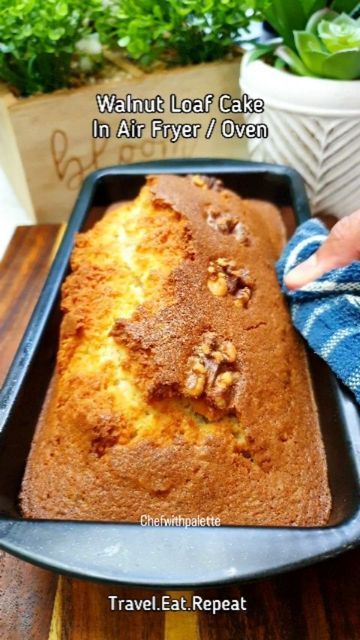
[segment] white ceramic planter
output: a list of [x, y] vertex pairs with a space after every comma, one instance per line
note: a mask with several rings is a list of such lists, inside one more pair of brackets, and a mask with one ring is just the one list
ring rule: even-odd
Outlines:
[[360, 207], [360, 81], [342, 81], [302, 77], [283, 71], [278, 70], [260, 61], [249, 62], [249, 54], [245, 54], [241, 66], [240, 83], [241, 91], [253, 98], [262, 98], [266, 104], [264, 114], [252, 114], [246, 116], [248, 122], [267, 124], [270, 136], [266, 139], [249, 139], [250, 156], [253, 160], [279, 163], [294, 167], [305, 179], [313, 213], [329, 213], [341, 217]]

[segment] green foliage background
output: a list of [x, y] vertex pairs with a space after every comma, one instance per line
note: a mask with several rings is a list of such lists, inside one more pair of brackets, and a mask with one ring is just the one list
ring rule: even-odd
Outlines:
[[[48, 92], [71, 85], [77, 73], [81, 76], [101, 68], [105, 61], [100, 45], [97, 55], [86, 60], [86, 49], [77, 47], [80, 40], [85, 44], [88, 36], [99, 38], [104, 49], [122, 50], [124, 54], [141, 66], [151, 68], [154, 64], [183, 65], [211, 61], [224, 57], [240, 39], [241, 30], [246, 29], [252, 17], [269, 22], [282, 39], [280, 55], [274, 55], [274, 48], [267, 45], [258, 47], [253, 56], [270, 55], [271, 64], [286, 66], [294, 72], [310, 75], [336, 66], [336, 77], [356, 78], [360, 67], [360, 52], [345, 55], [340, 51], [335, 59], [320, 64], [326, 50], [325, 42], [313, 40], [319, 34], [308, 36], [304, 33], [313, 15], [327, 6], [326, 0], [0, 0], [0, 80], [5, 81], [19, 94], [25, 96], [40, 92]], [[338, 13], [354, 13], [359, 0], [333, 0], [332, 9]], [[348, 42], [357, 42], [357, 24], [347, 24]], [[315, 53], [320, 61], [316, 66], [311, 63]], [[328, 27], [334, 32], [338, 25]], [[78, 64], [79, 59], [85, 61], [82, 66]]]
[[0, 0], [0, 78], [16, 89], [21, 95], [29, 95], [40, 91], [48, 92], [67, 85], [70, 73], [71, 60], [74, 52], [76, 42], [91, 31], [91, 24], [100, 8], [100, 0]]
[[112, 4], [111, 20], [105, 19], [106, 24], [99, 20], [99, 29], [107, 43], [111, 46], [119, 45], [125, 47], [129, 56], [145, 67], [157, 60], [163, 61], [167, 64], [182, 64], [197, 63], [214, 60], [223, 57], [229, 50], [239, 36], [239, 29], [246, 27], [250, 23], [245, 11], [252, 5], [251, 1], [227, 0], [156, 0], [118, 0]]
[[9, 84], [15, 91], [24, 96], [40, 92], [48, 92], [70, 85], [73, 70], [72, 65], [78, 41], [97, 31], [103, 46], [115, 49], [122, 48], [126, 55], [145, 67], [159, 60], [168, 65], [195, 63], [214, 60], [223, 57], [229, 50], [238, 36], [239, 29], [250, 23], [244, 12], [253, 0], [0, 0], [0, 79]]

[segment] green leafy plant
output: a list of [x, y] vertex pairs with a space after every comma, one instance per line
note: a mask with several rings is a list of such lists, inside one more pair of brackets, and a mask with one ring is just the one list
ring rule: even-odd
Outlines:
[[256, 0], [257, 15], [266, 18], [282, 39], [280, 47], [277, 41], [258, 47], [254, 54], [254, 58], [271, 54], [275, 57], [275, 66], [280, 67], [287, 66], [290, 70], [299, 75], [348, 80], [360, 78], [360, 18], [356, 17], [360, 11], [360, 3], [356, 0], [334, 0], [330, 8], [326, 8], [326, 0], [299, 0], [292, 2], [277, 0], [272, 1], [269, 6], [267, 0]]
[[100, 17], [97, 26], [103, 41], [110, 47], [119, 46], [124, 49], [127, 55], [142, 65], [147, 66], [159, 60], [167, 64], [188, 64], [214, 60], [223, 57], [231, 48], [239, 35], [239, 29], [247, 27], [250, 19], [247, 10], [252, 6], [252, 1], [226, 0], [108, 0], [111, 16]]
[[101, 9], [100, 0], [0, 0], [0, 79], [6, 82], [22, 95], [28, 95], [39, 92], [48, 92], [68, 85], [71, 73], [71, 66], [77, 42], [90, 34], [96, 15]]

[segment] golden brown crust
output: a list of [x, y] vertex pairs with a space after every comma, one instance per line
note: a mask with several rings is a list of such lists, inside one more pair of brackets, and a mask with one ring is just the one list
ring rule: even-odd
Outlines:
[[324, 454], [310, 387], [304, 350], [294, 331], [276, 279], [274, 263], [282, 245], [284, 234], [278, 211], [268, 203], [243, 200], [208, 177], [151, 176], [135, 202], [112, 210], [89, 232], [78, 236], [72, 260], [72, 272], [63, 286], [62, 304], [64, 312], [54, 388], [39, 424], [25, 474], [21, 497], [23, 513], [32, 517], [138, 521], [141, 515], [220, 516], [222, 523], [273, 525], [317, 525], [326, 523], [331, 506]]

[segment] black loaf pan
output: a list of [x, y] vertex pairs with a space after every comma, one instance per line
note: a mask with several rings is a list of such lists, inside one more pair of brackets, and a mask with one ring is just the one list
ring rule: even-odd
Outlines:
[[60, 319], [59, 306], [59, 290], [68, 268], [75, 233], [91, 226], [112, 202], [134, 198], [148, 173], [202, 173], [221, 177], [226, 185], [244, 196], [270, 200], [281, 207], [289, 232], [310, 215], [302, 180], [294, 170], [278, 166], [228, 160], [169, 160], [99, 170], [87, 178], [80, 193], [66, 232], [36, 307], [2, 390], [0, 400], [0, 445], [0, 545], [3, 549], [28, 561], [62, 573], [85, 578], [116, 583], [174, 588], [221, 584], [258, 578], [304, 565], [334, 555], [354, 546], [360, 540], [360, 512], [359, 415], [351, 396], [335, 379], [326, 365], [313, 355], [309, 354], [312, 380], [326, 450], [333, 507], [329, 525], [321, 528], [282, 528], [223, 526], [219, 528], [145, 527], [136, 524], [116, 523], [23, 520], [18, 508], [18, 495], [33, 433], [55, 362]]

